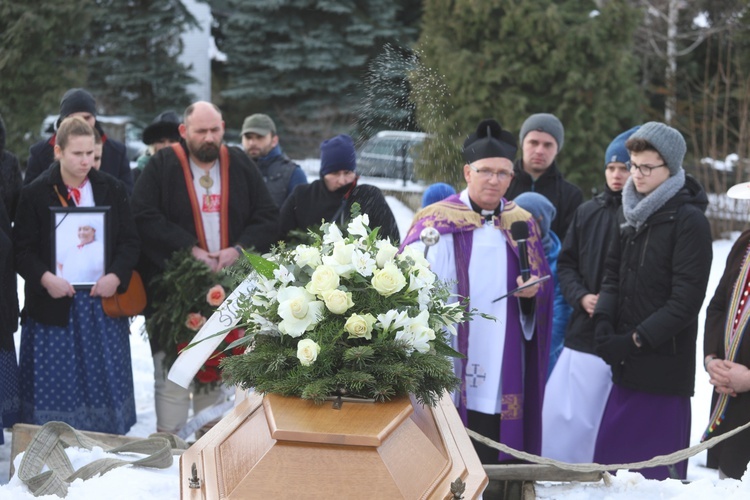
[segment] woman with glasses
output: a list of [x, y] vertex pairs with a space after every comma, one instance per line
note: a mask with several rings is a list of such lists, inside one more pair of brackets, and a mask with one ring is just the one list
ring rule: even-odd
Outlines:
[[[689, 445], [691, 414], [690, 401], [694, 388], [697, 326], [698, 313], [704, 299], [712, 258], [712, 241], [709, 223], [704, 214], [708, 202], [706, 193], [696, 180], [686, 175], [682, 165], [687, 146], [680, 132], [662, 123], [650, 122], [644, 125], [625, 142], [630, 154], [631, 176], [623, 188], [622, 203], [624, 219], [619, 236], [612, 241], [607, 258], [604, 280], [594, 313], [596, 353], [611, 366], [613, 385], [606, 404], [594, 451], [594, 462], [605, 464], [636, 462], [671, 453]], [[638, 470], [650, 479], [686, 478], [687, 460], [670, 467], [662, 466]]]

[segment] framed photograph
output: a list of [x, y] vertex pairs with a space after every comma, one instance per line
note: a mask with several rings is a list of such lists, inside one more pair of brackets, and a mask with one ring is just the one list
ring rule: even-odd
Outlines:
[[76, 290], [90, 289], [104, 274], [107, 264], [107, 220], [110, 207], [50, 207], [52, 220], [51, 246], [52, 250], [52, 265], [56, 275], [65, 279], [74, 286]]

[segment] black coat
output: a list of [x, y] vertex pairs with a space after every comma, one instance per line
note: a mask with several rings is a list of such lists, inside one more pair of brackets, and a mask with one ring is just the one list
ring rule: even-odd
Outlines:
[[556, 216], [551, 225], [551, 230], [563, 241], [577, 207], [583, 203], [583, 195], [580, 188], [564, 179], [555, 162], [550, 165], [545, 172], [534, 181], [530, 175], [523, 170], [523, 162], [519, 158], [514, 165], [514, 177], [505, 195], [505, 199], [512, 200], [517, 196], [525, 192], [536, 192], [545, 196], [556, 208]]
[[[102, 136], [103, 144], [101, 164], [100, 170], [109, 174], [123, 182], [129, 196], [133, 191], [133, 181], [125, 145], [117, 141], [109, 139], [97, 123], [97, 129]], [[54, 161], [54, 147], [56, 139], [56, 134], [49, 139], [38, 142], [30, 147], [26, 171], [24, 179], [24, 185], [28, 185], [50, 166]]]
[[22, 177], [18, 158], [13, 154], [7, 151], [0, 149], [0, 200], [4, 205], [5, 210], [10, 220], [13, 220], [15, 216], [15, 211], [20, 194], [22, 183]]
[[605, 276], [595, 314], [612, 322], [616, 335], [630, 335], [637, 330], [643, 342], [643, 347], [620, 364], [612, 367], [614, 383], [642, 392], [690, 397], [694, 390], [698, 314], [704, 300], [712, 259], [712, 243], [710, 226], [704, 214], [708, 201], [705, 191], [695, 179], [688, 176], [684, 187], [662, 207], [652, 214], [637, 232], [630, 224], [621, 229], [620, 237], [612, 242], [607, 259]]
[[[197, 245], [198, 241], [190, 201], [182, 168], [176, 155], [170, 146], [153, 155], [139, 177], [132, 196], [132, 207], [137, 227], [143, 243], [142, 252], [147, 261], [159, 271], [163, 270], [165, 263], [176, 251]], [[229, 147], [229, 240], [231, 246], [237, 245], [260, 252], [266, 252], [278, 239], [278, 210], [270, 196], [258, 169], [241, 149]]]
[[[327, 189], [323, 180], [318, 179], [310, 184], [297, 186], [281, 207], [280, 224], [282, 238], [286, 237], [291, 230], [298, 229], [305, 231], [309, 228], [315, 228], [321, 225], [321, 219], [330, 222], [344, 201], [344, 196], [351, 187], [351, 183], [332, 192]], [[397, 245], [400, 240], [399, 230], [392, 212], [380, 190], [376, 186], [358, 184], [353, 189], [341, 213], [344, 221], [348, 221], [350, 217], [352, 204], [356, 202], [360, 204], [362, 214], [368, 214], [370, 229], [380, 227], [379, 237], [384, 238], [388, 237], [393, 244]]]
[[[42, 323], [60, 326], [67, 326], [72, 299], [68, 297], [53, 299], [41, 284], [42, 275], [48, 271], [53, 273], [51, 236], [52, 232], [50, 207], [62, 207], [54, 185], [63, 197], [67, 197], [67, 189], [61, 177], [59, 162], [55, 162], [33, 182], [22, 189], [13, 230], [16, 268], [25, 281], [25, 304], [22, 317], [30, 317]], [[121, 182], [111, 176], [92, 169], [88, 175], [93, 192], [96, 206], [109, 206], [107, 229], [107, 252], [105, 273], [115, 273], [120, 280], [119, 293], [127, 288], [140, 251], [140, 244], [131, 212], [125, 187]]]
[[16, 275], [13, 263], [11, 224], [4, 207], [0, 203], [0, 351], [10, 351], [15, 353], [13, 335], [17, 328], [18, 322], [18, 304]]
[[580, 305], [581, 298], [588, 294], [598, 294], [601, 287], [607, 253], [610, 242], [619, 232], [618, 211], [621, 205], [621, 193], [614, 193], [608, 190], [578, 207], [574, 215], [557, 262], [557, 270], [562, 294], [567, 302], [573, 309], [566, 330], [564, 343], [565, 347], [594, 355], [594, 320]]

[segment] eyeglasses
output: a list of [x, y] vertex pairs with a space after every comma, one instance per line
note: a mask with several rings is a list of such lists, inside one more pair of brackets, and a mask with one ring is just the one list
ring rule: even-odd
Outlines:
[[627, 161], [626, 164], [630, 170], [635, 169], [643, 176], [646, 177], [650, 176], [654, 169], [667, 166], [666, 164], [656, 165], [657, 166], [641, 165], [637, 165], [631, 161]]
[[505, 170], [496, 172], [490, 169], [478, 169], [470, 165], [471, 169], [478, 174], [479, 179], [487, 181], [493, 178], [493, 177], [497, 177], [498, 181], [506, 181], [512, 177], [513, 177], [513, 172], [503, 171]]

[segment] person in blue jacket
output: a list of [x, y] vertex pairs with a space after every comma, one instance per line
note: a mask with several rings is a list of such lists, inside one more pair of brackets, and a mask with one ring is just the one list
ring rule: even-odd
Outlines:
[[541, 230], [543, 248], [554, 280], [554, 298], [552, 330], [547, 376], [549, 376], [562, 350], [566, 326], [571, 313], [571, 308], [564, 299], [560, 287], [557, 270], [557, 263], [561, 248], [561, 241], [551, 228], [551, 224], [556, 215], [556, 210], [553, 204], [543, 195], [533, 192], [519, 194], [514, 201], [522, 208], [531, 213]]

